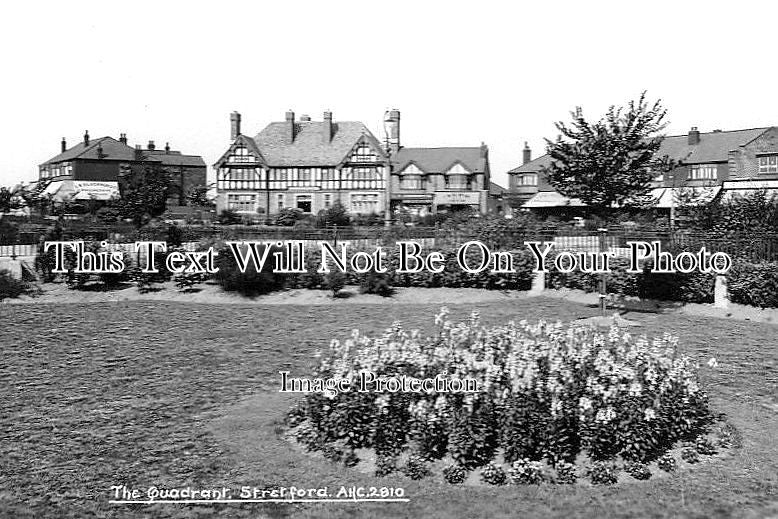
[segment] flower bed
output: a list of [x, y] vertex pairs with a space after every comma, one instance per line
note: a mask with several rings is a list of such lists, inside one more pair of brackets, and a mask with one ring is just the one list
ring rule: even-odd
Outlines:
[[[477, 313], [458, 325], [448, 321], [445, 308], [436, 318], [436, 333], [426, 337], [395, 324], [380, 337], [369, 337], [355, 330], [347, 341], [333, 341], [328, 352], [323, 355], [315, 377], [325, 379], [347, 379], [355, 389], [363, 373], [371, 372], [380, 377], [409, 377], [423, 379], [446, 373], [450, 379], [477, 380], [478, 392], [405, 392], [345, 391], [333, 394], [308, 393], [288, 415], [296, 436], [308, 449], [325, 451], [333, 446], [347, 453], [366, 448], [375, 452], [381, 475], [391, 472], [401, 457], [411, 456], [413, 474], [424, 474], [421, 460], [448, 460], [467, 471], [487, 466], [483, 481], [502, 481], [500, 459], [514, 468], [508, 480], [539, 482], [539, 468], [529, 462], [546, 461], [550, 467], [561, 467], [561, 479], [572, 480], [570, 465], [585, 459], [596, 482], [611, 482], [610, 469], [614, 461], [649, 463], [668, 453], [678, 442], [695, 441], [705, 434], [715, 420], [691, 359], [677, 352], [677, 339], [667, 334], [657, 338], [634, 337], [615, 327], [605, 334], [587, 326], [520, 322], [489, 328], [480, 325]], [[461, 473], [448, 467], [445, 478], [460, 481]]]

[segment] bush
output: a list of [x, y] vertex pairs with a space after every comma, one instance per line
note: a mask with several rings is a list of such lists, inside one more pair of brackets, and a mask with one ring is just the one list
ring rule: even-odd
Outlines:
[[743, 261], [736, 261], [728, 274], [728, 284], [729, 298], [733, 302], [752, 306], [778, 308], [778, 262], [768, 262], [754, 263]]
[[177, 288], [181, 291], [191, 291], [195, 289], [196, 285], [203, 283], [207, 280], [207, 274], [196, 272], [181, 272], [173, 276], [173, 279]]
[[572, 484], [576, 483], [577, 479], [576, 467], [574, 464], [566, 462], [560, 462], [555, 466], [556, 478], [556, 482], [562, 484]]
[[[284, 248], [272, 246], [268, 254], [268, 258], [262, 269], [258, 270], [252, 262], [248, 261], [245, 272], [241, 272], [230, 248], [224, 247], [218, 251], [215, 263], [219, 271], [213, 276], [217, 283], [226, 291], [234, 291], [243, 295], [252, 296], [262, 294], [281, 289], [284, 285], [284, 276], [273, 272], [273, 255], [277, 253], [284, 254]], [[268, 245], [261, 244], [257, 246], [257, 253], [261, 256]], [[249, 246], [244, 246], [244, 251]]]
[[681, 451], [681, 456], [682, 460], [688, 463], [693, 464], [699, 462], [699, 455], [697, 451], [694, 447], [684, 447]]
[[611, 485], [617, 483], [617, 473], [615, 467], [611, 464], [600, 461], [596, 461], [591, 465], [587, 471], [587, 474], [592, 484], [597, 485]]
[[582, 450], [593, 461], [608, 461], [620, 457], [628, 461], [651, 462], [666, 453], [677, 441], [691, 441], [708, 430], [715, 417], [708, 407], [708, 397], [700, 387], [692, 360], [678, 352], [677, 340], [668, 335], [658, 338], [635, 337], [615, 327], [606, 333], [580, 325], [510, 323], [492, 328], [481, 327], [477, 313], [464, 323], [450, 323], [445, 310], [436, 318], [436, 330], [430, 337], [404, 330], [398, 323], [377, 338], [354, 332], [346, 342], [333, 341], [316, 370], [316, 377], [349, 379], [352, 388], [359, 387], [359, 372], [368, 371], [379, 377], [429, 378], [439, 374], [473, 384], [477, 392], [400, 392], [350, 391], [331, 396], [315, 393], [304, 396], [306, 416], [327, 442], [348, 441], [375, 450], [377, 455], [397, 456], [411, 448], [429, 458], [440, 458], [444, 452], [466, 470], [488, 464], [501, 446], [506, 461], [547, 459], [554, 466], [573, 461]]
[[546, 479], [543, 471], [543, 467], [541, 463], [537, 461], [532, 461], [526, 458], [522, 458], [513, 462], [513, 464], [509, 472], [510, 481], [514, 484], [540, 484]]
[[331, 290], [333, 297], [338, 297], [340, 291], [345, 287], [347, 278], [346, 274], [337, 269], [332, 269], [329, 273], [325, 275], [325, 279], [324, 283], [328, 290]]
[[238, 224], [242, 222], [242, 219], [240, 215], [234, 211], [228, 209], [224, 209], [219, 213], [218, 218], [218, 223], [225, 225]]
[[15, 298], [28, 292], [28, 285], [22, 281], [14, 278], [8, 270], [0, 270], [0, 301], [9, 298]]
[[674, 457], [670, 454], [666, 454], [657, 459], [657, 465], [659, 469], [669, 473], [675, 471], [677, 467], [677, 463]]
[[481, 471], [479, 477], [482, 482], [492, 485], [502, 485], [506, 484], [507, 478], [505, 471], [502, 467], [491, 462], [489, 462]]
[[645, 464], [638, 462], [628, 462], [625, 466], [625, 471], [631, 476], [636, 479], [641, 480], [645, 480], [649, 479], [652, 475], [649, 469]]
[[461, 484], [466, 480], [467, 476], [467, 470], [463, 467], [459, 465], [455, 464], [447, 465], [443, 470], [443, 476], [446, 481], [451, 484]]
[[428, 465], [428, 461], [423, 457], [412, 453], [408, 458], [402, 470], [403, 474], [414, 480], [419, 480], [429, 476], [431, 472]]
[[375, 294], [384, 297], [390, 297], [394, 294], [394, 289], [391, 285], [391, 276], [387, 273], [381, 273], [374, 271], [369, 271], [362, 279], [360, 286], [360, 292], [366, 294]]
[[381, 477], [389, 475], [396, 471], [396, 458], [393, 456], [384, 455], [376, 456], [376, 462], [375, 476]]
[[304, 217], [304, 213], [300, 210], [295, 208], [283, 208], [275, 215], [275, 219], [274, 224], [278, 226], [285, 226], [290, 227], [295, 225], [297, 221], [302, 219]]

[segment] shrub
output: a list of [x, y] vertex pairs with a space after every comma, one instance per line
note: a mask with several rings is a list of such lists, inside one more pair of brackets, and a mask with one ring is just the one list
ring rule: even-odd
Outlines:
[[429, 476], [431, 472], [428, 465], [428, 461], [423, 457], [416, 454], [412, 454], [408, 458], [402, 470], [403, 474], [414, 480], [419, 480]]
[[307, 450], [314, 451], [322, 450], [323, 445], [318, 430], [308, 421], [299, 424], [295, 432], [295, 437], [296, 441], [303, 445]]
[[205, 282], [207, 279], [207, 275], [199, 272], [181, 272], [173, 276], [173, 279], [177, 288], [181, 291], [191, 291], [198, 285]]
[[699, 462], [699, 456], [697, 451], [692, 447], [684, 447], [681, 451], [681, 456], [682, 460], [688, 463], [693, 464]]
[[641, 480], [646, 480], [650, 478], [652, 474], [649, 469], [645, 464], [638, 462], [628, 462], [625, 466], [625, 471], [631, 476], [636, 479]]
[[459, 465], [455, 464], [447, 465], [443, 470], [443, 476], [446, 481], [451, 484], [461, 484], [466, 480], [467, 476], [467, 470], [463, 467]]
[[303, 218], [304, 214], [301, 210], [294, 208], [283, 208], [275, 215], [275, 219], [274, 223], [278, 226], [285, 226], [289, 227], [294, 226], [297, 221]]
[[576, 467], [574, 464], [566, 462], [560, 462], [555, 466], [556, 478], [556, 482], [562, 484], [572, 484], [576, 483], [577, 479]]
[[511, 323], [491, 328], [481, 327], [477, 313], [461, 324], [449, 322], [445, 309], [436, 319], [436, 331], [429, 337], [406, 331], [398, 323], [377, 338], [354, 331], [347, 341], [333, 341], [314, 372], [318, 378], [343, 378], [358, 388], [360, 372], [367, 371], [381, 377], [429, 378], [446, 372], [447, 378], [473, 382], [477, 392], [400, 392], [350, 391], [328, 396], [316, 392], [305, 396], [305, 414], [327, 442], [347, 441], [375, 450], [377, 455], [397, 456], [411, 448], [429, 458], [441, 457], [444, 450], [458, 465], [469, 470], [489, 463], [500, 446], [507, 461], [547, 459], [554, 466], [574, 460], [582, 450], [595, 462], [617, 458], [648, 463], [664, 455], [677, 441], [691, 441], [707, 431], [714, 419], [705, 393], [700, 387], [692, 360], [678, 352], [677, 339], [667, 335], [657, 338], [635, 337], [615, 327], [607, 333], [581, 325]]
[[228, 225], [241, 223], [242, 220], [239, 214], [234, 211], [228, 209], [224, 209], [219, 213], [218, 218], [219, 223], [224, 225]]
[[728, 274], [728, 285], [729, 297], [732, 302], [759, 307], [778, 307], [778, 262], [768, 262], [754, 263], [743, 261], [736, 261]]
[[[218, 272], [214, 275], [217, 282], [225, 291], [235, 291], [250, 296], [261, 294], [281, 289], [284, 285], [284, 277], [273, 272], [273, 255], [277, 253], [285, 253], [282, 247], [271, 246], [267, 260], [262, 269], [258, 270], [250, 260], [244, 272], [241, 272], [230, 248], [225, 247], [220, 250], [215, 262]], [[258, 254], [262, 255], [267, 245], [261, 244], [256, 246]]]
[[347, 276], [346, 278], [346, 274], [337, 269], [334, 269], [325, 275], [325, 280], [324, 282], [327, 288], [332, 291], [333, 297], [338, 297], [339, 292], [345, 287]]
[[708, 439], [702, 436], [701, 436], [696, 439], [695, 446], [696, 451], [700, 454], [705, 455], [713, 455], [717, 453], [717, 450], [714, 444]]
[[394, 456], [386, 455], [377, 455], [376, 458], [376, 464], [375, 475], [379, 477], [383, 477], [395, 472], [396, 468], [396, 459]]
[[360, 460], [353, 449], [349, 449], [344, 455], [342, 460], [343, 464], [347, 467], [353, 467], [357, 465]]
[[507, 478], [505, 471], [502, 467], [491, 462], [489, 462], [480, 472], [480, 480], [485, 483], [492, 485], [502, 485], [506, 484]]
[[670, 454], [666, 454], [657, 459], [657, 465], [659, 469], [669, 473], [676, 471], [677, 463], [674, 457]]
[[587, 469], [587, 474], [592, 484], [597, 485], [611, 485], [617, 483], [617, 473], [615, 467], [609, 463], [600, 461], [596, 461]]
[[543, 465], [538, 461], [532, 461], [526, 458], [522, 458], [513, 462], [512, 466], [509, 472], [509, 477], [512, 484], [540, 484], [546, 479], [543, 470]]
[[370, 271], [365, 275], [360, 284], [360, 292], [367, 294], [375, 294], [384, 297], [389, 297], [394, 294], [394, 289], [391, 285], [391, 276], [387, 273], [381, 273], [374, 271]]
[[22, 281], [14, 278], [8, 270], [0, 270], [0, 301], [9, 298], [15, 298], [28, 292], [28, 285]]

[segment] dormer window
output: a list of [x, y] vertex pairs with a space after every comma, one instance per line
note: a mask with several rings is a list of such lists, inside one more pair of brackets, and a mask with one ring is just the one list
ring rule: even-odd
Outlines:
[[470, 182], [469, 178], [470, 172], [464, 168], [461, 164], [457, 163], [448, 170], [445, 175], [446, 183], [446, 187], [449, 189], [468, 189]]
[[233, 150], [231, 154], [228, 159], [229, 162], [240, 163], [255, 162], [255, 158], [250, 154], [245, 146], [236, 146]]
[[523, 174], [518, 176], [516, 181], [518, 186], [537, 186], [538, 182], [538, 175], [535, 173], [529, 173], [527, 174]]
[[772, 155], [766, 155], [758, 157], [759, 169], [759, 173], [769, 174], [770, 173], [778, 173], [778, 154], [774, 154]]
[[352, 161], [357, 162], [377, 162], [377, 157], [368, 143], [362, 142], [357, 147], [354, 152], [352, 156]]
[[422, 189], [423, 183], [421, 175], [415, 174], [406, 174], [401, 176], [401, 181], [400, 186], [402, 189], [413, 190], [418, 190]]
[[715, 180], [717, 177], [717, 166], [714, 164], [700, 164], [696, 165], [689, 165], [689, 173], [688, 180]]

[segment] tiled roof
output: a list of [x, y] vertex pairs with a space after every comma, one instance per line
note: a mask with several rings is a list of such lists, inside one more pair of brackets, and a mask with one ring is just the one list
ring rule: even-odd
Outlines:
[[372, 144], [377, 153], [383, 154], [382, 146], [363, 123], [354, 121], [332, 122], [332, 137], [329, 143], [325, 143], [323, 138], [325, 121], [301, 121], [295, 123], [295, 137], [293, 142], [289, 142], [288, 122], [272, 122], [252, 139], [268, 165], [277, 167], [314, 166], [337, 166], [344, 160], [362, 137]]
[[524, 173], [529, 173], [538, 172], [544, 167], [548, 167], [552, 161], [550, 155], [545, 154], [520, 166], [513, 169], [508, 172], [509, 174]]
[[507, 189], [493, 182], [490, 182], [489, 189], [489, 193], [492, 195], [501, 195], [507, 193], [508, 191]]
[[[727, 162], [729, 152], [751, 141], [770, 128], [758, 128], [728, 131], [700, 132], [700, 139], [698, 144], [688, 144], [688, 134], [664, 137], [657, 156], [667, 156], [671, 159], [689, 164]], [[551, 157], [547, 154], [511, 170], [509, 174], [536, 172], [540, 171], [542, 167], [548, 167], [551, 163]]]
[[689, 164], [723, 162], [728, 161], [728, 152], [736, 149], [740, 146], [746, 144], [765, 132], [769, 128], [754, 128], [741, 130], [709, 132], [700, 132], [700, 140], [698, 144], [689, 145], [687, 134], [665, 137], [658, 152], [659, 156], [667, 155], [672, 159]]
[[72, 160], [77, 158], [84, 159], [98, 159], [98, 146], [102, 146], [103, 160], [115, 160], [130, 161], [135, 159], [135, 149], [110, 137], [102, 137], [97, 139], [92, 139], [87, 146], [83, 141], [50, 159], [41, 165]]
[[473, 173], [485, 173], [487, 166], [486, 156], [482, 156], [482, 147], [453, 147], [431, 148], [403, 148], [392, 156], [394, 171], [399, 172], [412, 163], [426, 173], [442, 173], [450, 169], [452, 165], [459, 162], [468, 170]]
[[169, 166], [202, 167], [206, 167], [206, 164], [201, 156], [191, 155], [185, 155], [178, 151], [152, 150], [154, 151], [144, 150], [143, 154], [152, 158], [160, 161], [162, 165]]

